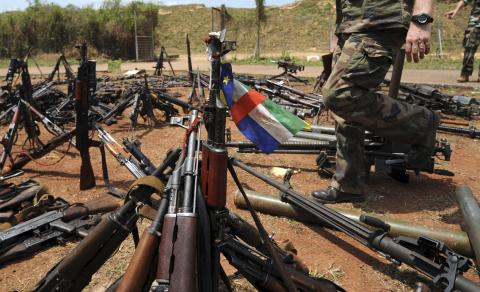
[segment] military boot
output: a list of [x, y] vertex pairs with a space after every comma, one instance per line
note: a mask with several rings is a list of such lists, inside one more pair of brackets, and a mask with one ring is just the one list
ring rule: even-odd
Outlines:
[[313, 198], [322, 203], [331, 203], [358, 202], [362, 202], [365, 200], [365, 196], [362, 194], [356, 194], [344, 192], [340, 191], [335, 188], [330, 186], [327, 189], [314, 191], [310, 194]]
[[457, 78], [457, 82], [462, 83], [468, 82], [469, 80], [469, 76], [465, 75], [462, 75]]
[[409, 153], [407, 157], [407, 164], [411, 167], [417, 169], [421, 169], [425, 166], [430, 162], [431, 158], [435, 153], [436, 141], [436, 132], [438, 127], [440, 123], [440, 117], [437, 112], [431, 111], [431, 116], [427, 128], [425, 135], [421, 142], [416, 144], [413, 144]]

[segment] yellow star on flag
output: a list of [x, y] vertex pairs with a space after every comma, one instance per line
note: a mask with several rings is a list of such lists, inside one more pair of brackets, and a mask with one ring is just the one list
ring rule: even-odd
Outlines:
[[228, 83], [230, 80], [228, 76], [225, 76], [223, 82], [224, 84], [228, 84]]

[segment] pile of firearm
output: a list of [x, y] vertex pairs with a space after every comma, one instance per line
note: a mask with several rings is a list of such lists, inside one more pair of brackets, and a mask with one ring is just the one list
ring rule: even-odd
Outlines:
[[[281, 184], [253, 169], [239, 160], [228, 155], [225, 128], [227, 110], [218, 101], [221, 89], [220, 70], [222, 57], [236, 46], [224, 40], [224, 32], [210, 34], [207, 41], [209, 58], [211, 62], [211, 76], [208, 101], [200, 108], [187, 107], [189, 114], [183, 118], [175, 118], [171, 122], [185, 128], [183, 143], [180, 149], [170, 151], [164, 161], [157, 167], [142, 153], [137, 141], [123, 140], [123, 146], [98, 125], [94, 126], [102, 143], [137, 179], [124, 197], [124, 205], [104, 217], [92, 231], [36, 285], [35, 291], [81, 291], [91, 280], [96, 271], [116, 252], [121, 244], [131, 232], [137, 248], [124, 274], [109, 287], [106, 291], [219, 291], [220, 280], [228, 291], [232, 291], [230, 280], [220, 263], [221, 254], [248, 281], [259, 291], [344, 291], [341, 287], [326, 279], [311, 277], [308, 268], [296, 254], [281, 249], [268, 234], [254, 208], [256, 201], [239, 180], [236, 170], [241, 169], [279, 190], [280, 203], [308, 217], [315, 222], [335, 229], [351, 237], [396, 264], [408, 265], [446, 291], [478, 291], [480, 286], [462, 275], [473, 266], [470, 258], [477, 254], [476, 227], [467, 232], [473, 248], [450, 248], [437, 233], [394, 233], [393, 223], [365, 214], [355, 220], [337, 210], [311, 200], [295, 191], [288, 185], [288, 178]], [[242, 201], [252, 218], [253, 226], [226, 208], [227, 178], [229, 173], [239, 191], [235, 201]], [[475, 206], [467, 199], [473, 196], [465, 189], [460, 189], [457, 193], [465, 213], [480, 214], [469, 209]], [[366, 142], [366, 151], [381, 153], [383, 145], [370, 135]], [[332, 129], [320, 129], [325, 140], [316, 142], [326, 148], [333, 140]], [[140, 216], [152, 219], [150, 225], [139, 237], [137, 225]], [[306, 142], [299, 140], [281, 146], [281, 150], [299, 150], [289, 148]], [[396, 152], [390, 151], [388, 160], [402, 160], [403, 156], [390, 157]], [[302, 133], [303, 139], [313, 133]], [[302, 145], [303, 149], [310, 149], [310, 145]], [[203, 138], [203, 126], [207, 132]]]
[[112, 211], [120, 206], [116, 203], [107, 199], [95, 200], [85, 203], [70, 204], [65, 199], [48, 194], [46, 188], [37, 182], [32, 180], [24, 181], [17, 184], [4, 182], [5, 180], [23, 174], [19, 172], [1, 178], [0, 191], [0, 267], [11, 261], [18, 260], [30, 256], [39, 251], [56, 244], [63, 244], [68, 241], [84, 238], [101, 220], [100, 214]]
[[[0, 265], [53, 245], [83, 238], [73, 251], [60, 261], [35, 287], [35, 291], [80, 291], [89, 284], [93, 276], [132, 233], [136, 249], [125, 272], [106, 290], [119, 292], [154, 291], [219, 291], [220, 284], [233, 291], [231, 281], [220, 263], [221, 255], [249, 282], [260, 291], [344, 291], [341, 287], [326, 279], [310, 276], [308, 267], [295, 253], [282, 249], [266, 231], [256, 211], [285, 216], [335, 229], [354, 239], [397, 265], [406, 264], [446, 291], [480, 291], [480, 285], [462, 275], [474, 266], [472, 260], [480, 256], [479, 208], [469, 188], [457, 189], [457, 197], [467, 225], [467, 233], [430, 229], [370, 214], [357, 214], [323, 205], [293, 190], [289, 182], [292, 172], [288, 171], [283, 182], [277, 182], [228, 154], [227, 148], [233, 147], [244, 153], [260, 153], [253, 143], [242, 141], [231, 141], [226, 126], [227, 110], [219, 101], [222, 84], [220, 73], [222, 57], [235, 48], [235, 43], [226, 41], [224, 31], [210, 33], [207, 42], [209, 59], [211, 63], [210, 76], [193, 71], [187, 38], [189, 72], [187, 77], [175, 75], [166, 50], [162, 48], [153, 77], [145, 74], [119, 78], [96, 78], [96, 61], [88, 59], [86, 42], [79, 47], [81, 57], [77, 74], [73, 73], [63, 53], [46, 81], [32, 86], [26, 60], [12, 60], [0, 104], [1, 120], [11, 121], [2, 142], [4, 148], [0, 158], [0, 169], [4, 175], [0, 180]], [[80, 154], [80, 190], [93, 188], [96, 184], [89, 148], [98, 148], [101, 154], [103, 180], [110, 193], [123, 199], [123, 206], [107, 201], [96, 201], [70, 204], [66, 200], [51, 195], [36, 181], [6, 183], [8, 179], [22, 174], [20, 168], [37, 159], [64, 144], [74, 147]], [[130, 130], [136, 129], [140, 116], [150, 125], [167, 121], [185, 129], [183, 142], [179, 148], [170, 150], [158, 166], [142, 152], [140, 140], [123, 139], [120, 144], [101, 124], [112, 124], [130, 107]], [[367, 160], [377, 173], [387, 174], [397, 180], [408, 182], [408, 171], [451, 174], [434, 168], [434, 158], [440, 155], [448, 162], [452, 151], [445, 138], [437, 142], [437, 150], [426, 167], [419, 169], [408, 164], [409, 146], [392, 142], [367, 132], [364, 143]], [[240, 81], [253, 87], [298, 116], [317, 120], [325, 110], [321, 95], [302, 91], [271, 78], [262, 80], [249, 76], [237, 76]], [[275, 153], [317, 153], [318, 173], [323, 176], [333, 176], [336, 145], [335, 129], [331, 127], [312, 126], [310, 131], [301, 131], [291, 140], [281, 144]], [[445, 96], [437, 91], [418, 87], [408, 88], [402, 85], [400, 97], [445, 113], [471, 118], [478, 116], [478, 103], [473, 99]], [[127, 192], [120, 191], [110, 183], [105, 149], [137, 179]], [[278, 197], [260, 194], [245, 190], [237, 174], [239, 168], [279, 190]], [[234, 204], [249, 211], [254, 223], [249, 223], [226, 207], [228, 174], [232, 178], [238, 190]], [[187, 102], [166, 90], [171, 87], [188, 85], [192, 88]], [[280, 75], [289, 78], [304, 67], [288, 62], [278, 63], [286, 71]], [[440, 126], [440, 130], [478, 137], [478, 130]], [[25, 131], [25, 147], [15, 156], [13, 150], [20, 130]], [[140, 237], [137, 226], [139, 218], [148, 218], [152, 222]], [[40, 138], [40, 126], [49, 133], [49, 141], [43, 142]], [[174, 76], [161, 74], [167, 60]], [[68, 93], [64, 94], [53, 86], [67, 83]], [[60, 81], [59, 68], [65, 66], [66, 81]], [[159, 120], [155, 110], [163, 113], [163, 121]], [[181, 108], [186, 117], [176, 117]], [[204, 90], [208, 85], [209, 94], [207, 99]]]

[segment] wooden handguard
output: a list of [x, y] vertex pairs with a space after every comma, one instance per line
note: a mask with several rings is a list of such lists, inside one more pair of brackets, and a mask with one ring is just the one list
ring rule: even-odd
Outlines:
[[227, 149], [216, 148], [203, 143], [202, 150], [201, 179], [202, 192], [204, 196], [207, 205], [212, 208], [219, 209], [224, 208], [226, 204], [227, 169], [228, 157]]

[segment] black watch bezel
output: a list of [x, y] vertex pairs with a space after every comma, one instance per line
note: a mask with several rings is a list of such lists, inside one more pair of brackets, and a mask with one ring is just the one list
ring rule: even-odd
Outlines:
[[411, 17], [411, 21], [417, 24], [422, 25], [430, 23], [432, 23], [434, 19], [433, 18], [433, 17], [428, 14], [424, 13], [416, 15], [415, 15]]

